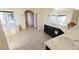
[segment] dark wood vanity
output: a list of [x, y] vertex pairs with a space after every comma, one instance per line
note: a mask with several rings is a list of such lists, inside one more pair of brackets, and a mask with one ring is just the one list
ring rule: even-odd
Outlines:
[[[61, 29], [54, 27], [48, 25], [44, 25], [44, 32], [49, 35], [53, 38], [58, 36], [64, 34], [64, 33]], [[50, 50], [50, 47], [49, 49], [47, 45], [46, 47], [46, 50]]]

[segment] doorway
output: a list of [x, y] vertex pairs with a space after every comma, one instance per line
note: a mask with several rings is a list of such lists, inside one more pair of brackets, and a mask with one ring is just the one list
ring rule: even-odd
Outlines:
[[33, 16], [35, 16], [33, 11], [29, 10], [28, 10], [26, 11], [25, 12], [25, 20], [26, 28], [35, 28], [36, 22], [35, 17]]

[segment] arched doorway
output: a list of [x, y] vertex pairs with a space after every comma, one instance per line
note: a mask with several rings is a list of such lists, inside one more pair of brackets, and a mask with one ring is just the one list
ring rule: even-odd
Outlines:
[[26, 10], [28, 11], [25, 11], [25, 20], [26, 28], [34, 28], [34, 12], [30, 10]]

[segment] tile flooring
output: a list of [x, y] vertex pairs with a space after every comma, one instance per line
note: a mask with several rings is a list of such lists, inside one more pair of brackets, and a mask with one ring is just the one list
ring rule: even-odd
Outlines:
[[16, 33], [16, 34], [9, 37], [7, 39], [9, 47], [11, 50], [45, 50], [45, 46], [46, 47], [44, 43], [45, 41], [51, 39], [51, 37], [49, 35], [45, 34], [43, 30], [29, 29], [23, 31]]

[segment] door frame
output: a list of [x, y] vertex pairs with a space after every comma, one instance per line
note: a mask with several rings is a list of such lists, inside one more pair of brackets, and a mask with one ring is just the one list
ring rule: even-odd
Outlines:
[[[34, 19], [34, 12], [30, 10], [27, 10], [24, 12], [25, 13], [25, 25], [26, 25], [26, 28], [28, 27], [28, 17], [27, 17], [27, 13], [31, 13], [33, 15], [33, 19]], [[35, 27], [33, 26], [33, 27]], [[34, 25], [34, 24], [33, 24]]]

